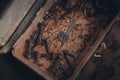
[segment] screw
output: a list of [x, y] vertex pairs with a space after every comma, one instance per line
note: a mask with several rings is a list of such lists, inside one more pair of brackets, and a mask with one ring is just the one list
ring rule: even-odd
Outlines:
[[25, 57], [28, 59], [31, 59], [32, 57], [33, 48], [35, 47], [35, 43], [30, 39], [26, 40], [26, 43], [28, 52]]

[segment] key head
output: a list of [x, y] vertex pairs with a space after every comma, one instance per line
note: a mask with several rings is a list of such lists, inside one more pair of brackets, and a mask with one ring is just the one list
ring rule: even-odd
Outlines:
[[58, 40], [64, 43], [65, 41], [66, 43], [69, 39], [69, 35], [68, 35], [62, 31], [60, 32], [59, 32], [57, 36], [58, 36]]

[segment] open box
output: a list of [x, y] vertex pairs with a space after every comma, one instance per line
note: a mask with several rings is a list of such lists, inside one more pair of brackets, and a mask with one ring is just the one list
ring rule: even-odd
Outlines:
[[[79, 74], [81, 70], [85, 65], [104, 38], [107, 33], [111, 28], [114, 23], [119, 20], [120, 13], [118, 12], [117, 7], [110, 8], [110, 9], [107, 13], [106, 10], [100, 13], [106, 12], [104, 13], [108, 15], [103, 15], [95, 14], [93, 14], [98, 16], [88, 15], [87, 8], [88, 10], [88, 5], [89, 5], [93, 4], [89, 2], [86, 2], [90, 0], [83, 1], [81, 0], [73, 0], [66, 2], [63, 0], [49, 0], [45, 1], [39, 0], [27, 0], [25, 5], [30, 5], [24, 9], [22, 14], [18, 20], [15, 20], [15, 27], [11, 27], [12, 31], [10, 31], [10, 33], [7, 38], [5, 36], [5, 38], [1, 43], [1, 53], [6, 52], [8, 52], [12, 47], [12, 50], [13, 56], [32, 69], [41, 76], [48, 80], [75, 80]], [[26, 58], [25, 56], [28, 52], [26, 44], [26, 40], [30, 39], [32, 37], [30, 37], [33, 32], [37, 30], [38, 23], [46, 23], [45, 28], [43, 34], [43, 38], [47, 40], [50, 45], [50, 52], [52, 55], [52, 61], [47, 58], [40, 58], [38, 61], [42, 63], [44, 65], [40, 66], [39, 65], [34, 63], [34, 58], [30, 58], [30, 59]], [[65, 31], [63, 30], [67, 29], [67, 25], [72, 24], [74, 21], [74, 28], [72, 28], [69, 34], [69, 38], [67, 42], [62, 42], [58, 39], [58, 35], [60, 31]], [[63, 57], [64, 58], [63, 54], [67, 49], [67, 52], [74, 56], [74, 60], [68, 57], [68, 59], [70, 59], [70, 64], [72, 64], [73, 65], [69, 67], [69, 66], [65, 60], [57, 62], [56, 57], [56, 56], [60, 54], [63, 55], [58, 57]], [[34, 49], [37, 53], [38, 54], [46, 54], [46, 52], [43, 46], [44, 45], [36, 45]], [[59, 71], [56, 71], [56, 65], [54, 68], [53, 64], [57, 64], [55, 62], [59, 63], [63, 65], [65, 69], [62, 73], [59, 73]], [[101, 5], [105, 7], [106, 9], [105, 5], [107, 5], [106, 1], [104, 6], [104, 4]], [[113, 9], [113, 13], [108, 12]], [[111, 4], [110, 6], [115, 6]], [[46, 19], [46, 15], [47, 17], [49, 19]], [[101, 11], [101, 7], [100, 5], [100, 9]], [[32, 56], [37, 56], [35, 55], [34, 55]], [[98, 20], [101, 19], [100, 21]], [[57, 68], [59, 67], [58, 65]]]

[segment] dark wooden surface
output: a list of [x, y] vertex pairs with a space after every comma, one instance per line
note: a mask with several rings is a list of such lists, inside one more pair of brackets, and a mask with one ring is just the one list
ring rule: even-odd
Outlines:
[[0, 56], [0, 80], [45, 80], [40, 76], [38, 75], [33, 71], [23, 64], [16, 59], [12, 56], [11, 52], [9, 52], [9, 53], [1, 55]]
[[82, 70], [82, 71], [77, 80], [120, 80], [120, 34], [119, 36], [120, 32], [120, 19], [113, 27], [109, 34], [107, 35], [103, 41], [104, 42], [106, 43], [107, 48], [106, 50], [102, 52], [102, 57], [100, 58], [95, 58], [93, 55], [87, 64]]

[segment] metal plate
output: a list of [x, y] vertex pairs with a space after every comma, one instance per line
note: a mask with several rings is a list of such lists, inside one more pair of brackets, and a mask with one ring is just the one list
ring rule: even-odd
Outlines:
[[0, 32], [0, 46], [4, 46], [12, 35], [18, 26], [25, 16], [34, 3], [36, 1], [34, 0], [10, 0], [9, 4], [6, 2], [4, 1], [8, 1], [7, 0], [3, 1], [0, 2], [2, 2], [7, 6], [2, 7], [5, 9], [1, 12], [0, 19], [0, 29], [1, 27]]
[[[37, 13], [38, 12], [40, 8], [42, 8], [46, 2], [46, 0], [27, 0], [28, 2], [28, 3], [26, 2], [26, 6], [25, 4], [22, 10], [21, 8], [21, 11], [18, 15], [17, 17], [16, 19], [19, 21], [17, 21], [13, 19], [14, 24], [13, 26], [9, 25], [9, 28], [4, 28], [7, 30], [5, 31], [9, 33], [7, 34], [2, 38], [0, 38], [1, 42], [0, 43], [1, 46], [2, 44], [2, 47], [0, 46], [0, 54], [7, 53], [9, 50], [10, 52], [10, 50], [16, 42], [17, 40], [29, 26], [34, 18], [36, 17]], [[23, 3], [25, 3], [25, 1], [22, 0], [15, 0], [18, 1], [17, 3], [19, 3], [19, 1], [21, 1], [21, 5]], [[20, 4], [19, 7], [21, 7]], [[22, 16], [20, 17], [18, 17], [18, 16]], [[16, 10], [11, 10], [14, 11]], [[15, 9], [14, 7], [13, 9]], [[15, 8], [15, 5], [14, 6]], [[4, 23], [5, 25], [5, 22]], [[12, 31], [9, 31], [10, 30]]]

